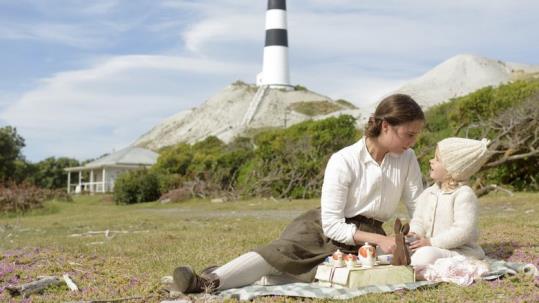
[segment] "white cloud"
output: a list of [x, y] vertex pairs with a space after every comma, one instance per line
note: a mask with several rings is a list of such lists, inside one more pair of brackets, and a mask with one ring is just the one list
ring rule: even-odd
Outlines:
[[[389, 56], [405, 58], [425, 58], [430, 63], [459, 53], [481, 51], [491, 48], [510, 48], [513, 43], [525, 44], [531, 34], [538, 36], [531, 27], [522, 27], [523, 24], [536, 24], [534, 11], [539, 11], [539, 4], [527, 0], [518, 4], [508, 0], [495, 0], [486, 5], [483, 0], [467, 1], [436, 2], [420, 0], [410, 1], [403, 5], [398, 1], [362, 1], [343, 0], [339, 1], [322, 1], [288, 2], [289, 34], [290, 48], [311, 57], [320, 56], [328, 57], [339, 56], [358, 56]], [[192, 8], [198, 10], [202, 17], [185, 31], [183, 35], [188, 49], [197, 53], [208, 53], [216, 41], [261, 41], [263, 37], [264, 10], [254, 12], [252, 6], [246, 13], [228, 12], [227, 2], [211, 6], [205, 1], [198, 1]], [[516, 30], [525, 33], [517, 35]], [[185, 2], [179, 3], [184, 6], [189, 4]]]
[[[0, 118], [9, 124], [16, 126], [27, 141], [27, 146], [40, 145], [40, 154], [59, 156], [63, 155], [84, 158], [94, 157], [111, 148], [120, 148], [130, 143], [164, 118], [185, 109], [195, 106], [228, 83], [230, 78], [243, 78], [252, 73], [255, 67], [245, 65], [193, 58], [158, 56], [121, 56], [111, 58], [88, 69], [59, 73], [47, 79], [43, 79], [38, 87], [26, 93], [0, 113]], [[26, 155], [31, 159], [38, 155], [30, 154]], [[76, 153], [69, 154], [69, 150], [76, 150]]]
[[[83, 158], [94, 157], [113, 148], [121, 148], [152, 127], [162, 119], [188, 107], [197, 106], [206, 98], [236, 79], [252, 82], [260, 67], [264, 35], [264, 15], [267, 1], [205, 0], [164, 0], [157, 2], [133, 1], [62, 1], [48, 2], [20, 0], [40, 13], [40, 18], [18, 20], [9, 16], [0, 20], [0, 39], [54, 42], [59, 45], [85, 49], [92, 58], [102, 56], [106, 58], [89, 64], [83, 60], [87, 54], [71, 58], [73, 66], [88, 64], [89, 68], [57, 73], [40, 81], [37, 87], [19, 96], [10, 92], [0, 96], [0, 118], [20, 129], [28, 144], [27, 156], [32, 159], [49, 155], [65, 155]], [[442, 61], [459, 53], [473, 53], [498, 59], [526, 63], [539, 63], [535, 55], [539, 46], [537, 14], [539, 2], [528, 0], [516, 2], [509, 0], [432, 1], [420, 0], [403, 1], [306, 0], [288, 2], [289, 37], [292, 81], [334, 98], [343, 98], [362, 106], [376, 101], [408, 79], [418, 76]], [[110, 57], [112, 51], [119, 54], [144, 53], [160, 55]], [[6, 101], [8, 97], [17, 100], [14, 104]], [[92, 52], [100, 47], [104, 53]]]
[[93, 0], [94, 1], [84, 3], [84, 5], [88, 5], [85, 8], [81, 9], [79, 8], [82, 13], [90, 15], [98, 15], [107, 14], [119, 6], [119, 0], [103, 0], [99, 1]]
[[183, 36], [187, 49], [196, 53], [201, 53], [205, 52], [204, 47], [208, 44], [214, 45], [218, 43], [234, 41], [243, 42], [261, 41], [264, 34], [264, 24], [263, 20], [256, 16], [243, 15], [229, 15], [210, 18], [197, 23], [188, 30], [184, 32]]
[[86, 26], [73, 25], [57, 23], [50, 23], [28, 24], [0, 22], [0, 39], [15, 40], [32, 40], [58, 43], [83, 48], [89, 48], [102, 45], [105, 43], [105, 39], [101, 38], [93, 28]]

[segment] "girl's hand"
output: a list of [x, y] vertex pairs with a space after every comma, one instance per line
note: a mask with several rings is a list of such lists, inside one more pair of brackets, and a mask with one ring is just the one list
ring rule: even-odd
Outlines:
[[421, 247], [426, 246], [431, 246], [430, 240], [426, 238], [419, 235], [415, 235], [416, 239], [417, 237], [418, 239], [410, 244], [410, 248], [413, 252], [414, 251]]

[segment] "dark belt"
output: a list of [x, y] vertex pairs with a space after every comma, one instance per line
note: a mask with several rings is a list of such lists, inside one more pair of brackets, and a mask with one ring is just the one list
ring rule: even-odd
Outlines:
[[[361, 231], [360, 225], [366, 225], [374, 227], [379, 228], [384, 236], [385, 234], [382, 228], [383, 222], [375, 219], [366, 217], [361, 215], [357, 215], [350, 218], [345, 218], [345, 222], [350, 224], [351, 223], [355, 224]], [[354, 245], [349, 245], [335, 241], [334, 239], [330, 241], [336, 246], [344, 253], [356, 253], [359, 246], [364, 244]]]
[[361, 215], [357, 215], [355, 216], [350, 218], [346, 218], [345, 221], [348, 223], [354, 223], [358, 222], [373, 226], [380, 227], [382, 226], [384, 222], [380, 221], [377, 220], [373, 218], [369, 218]]

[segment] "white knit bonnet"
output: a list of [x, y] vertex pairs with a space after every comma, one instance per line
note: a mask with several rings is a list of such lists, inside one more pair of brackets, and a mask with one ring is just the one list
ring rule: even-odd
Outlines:
[[477, 140], [455, 137], [450, 137], [438, 142], [438, 156], [441, 162], [452, 178], [456, 181], [464, 181], [468, 179], [480, 169], [483, 164], [487, 161], [490, 155], [488, 151], [487, 147], [490, 142], [488, 139]]

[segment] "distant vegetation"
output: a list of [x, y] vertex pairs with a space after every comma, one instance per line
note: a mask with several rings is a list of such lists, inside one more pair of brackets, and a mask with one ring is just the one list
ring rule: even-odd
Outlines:
[[55, 190], [47, 189], [38, 187], [29, 183], [8, 183], [6, 184], [0, 184], [0, 214], [5, 213], [23, 213], [33, 209], [42, 208], [44, 202], [53, 199], [60, 201], [72, 201], [71, 196], [68, 195], [66, 191], [57, 189]]
[[[360, 134], [355, 127], [355, 120], [348, 115], [319, 121], [307, 121], [288, 128], [263, 131], [250, 138], [239, 137], [227, 145], [215, 137], [209, 137], [193, 145], [181, 143], [161, 150], [157, 163], [149, 171], [159, 176], [159, 189], [161, 193], [177, 189], [177, 194], [168, 196], [185, 198], [194, 197], [223, 197], [266, 196], [304, 198], [315, 197], [319, 194], [325, 165], [332, 152], [351, 144], [359, 138]], [[137, 191], [132, 186], [143, 182], [116, 183], [115, 191], [130, 192], [134, 197]], [[118, 202], [129, 203], [137, 198], [114, 195]]]
[[[212, 136], [195, 144], [182, 143], [162, 149], [156, 165], [149, 170], [128, 173], [119, 178], [115, 188], [114, 198], [119, 203], [135, 203], [153, 200], [166, 193], [169, 200], [180, 200], [192, 197], [216, 197], [233, 199], [256, 196], [287, 198], [304, 198], [319, 197], [325, 165], [331, 154], [357, 141], [361, 135], [361, 131], [355, 128], [355, 119], [350, 116], [341, 116], [318, 121], [308, 121], [283, 129], [262, 129], [252, 133], [251, 137], [240, 137], [227, 144]], [[428, 170], [428, 159], [432, 156], [436, 142], [448, 136], [459, 136], [479, 139], [485, 136], [493, 141], [489, 148], [494, 153], [472, 184], [479, 194], [486, 193], [496, 185], [519, 191], [537, 191], [539, 175], [539, 80], [533, 79], [502, 85], [495, 88], [487, 87], [470, 94], [433, 107], [426, 111], [427, 124], [415, 147], [425, 176]], [[22, 185], [50, 189], [65, 188], [66, 181], [65, 167], [81, 165], [77, 160], [66, 158], [49, 158], [37, 163], [29, 163], [20, 152], [26, 143], [14, 128], [7, 126], [0, 129], [0, 210], [12, 209], [16, 200], [12, 193], [26, 191], [11, 188]], [[317, 102], [318, 108], [307, 102], [299, 102], [296, 107], [324, 113], [331, 112], [336, 105], [329, 102]], [[28, 205], [34, 205], [34, 196], [27, 195]], [[22, 211], [28, 208], [16, 206]], [[347, 102], [341, 99], [341, 106]]]
[[295, 91], [305, 91], [308, 89], [304, 86], [300, 85], [295, 85], [294, 88]]
[[0, 128], [0, 183], [4, 183], [16, 177], [16, 172], [18, 168], [21, 164], [20, 163], [23, 159], [21, 151], [25, 145], [24, 140], [17, 132], [16, 128], [8, 126]]
[[[195, 197], [232, 197], [269, 196], [281, 198], [308, 198], [320, 196], [324, 169], [330, 154], [357, 141], [362, 133], [356, 129], [354, 118], [346, 116], [319, 121], [308, 121], [294, 125], [286, 129], [272, 129], [257, 131], [252, 138], [238, 138], [227, 145], [213, 136], [194, 145], [180, 144], [163, 149], [156, 165], [150, 170], [159, 176], [159, 189], [161, 193], [176, 190], [166, 197], [171, 200]], [[449, 136], [459, 136], [479, 139], [483, 137], [491, 138], [493, 155], [473, 184], [479, 194], [487, 192], [492, 184], [505, 186], [513, 190], [538, 190], [539, 167], [537, 163], [539, 152], [539, 81], [519, 81], [494, 88], [488, 87], [468, 95], [433, 107], [426, 111], [427, 125], [415, 148], [425, 176], [428, 171], [428, 161], [432, 156], [436, 141]], [[309, 108], [311, 104], [304, 102], [295, 105], [301, 108]]]
[[324, 100], [319, 101], [305, 101], [292, 103], [290, 106], [291, 109], [297, 112], [311, 117], [319, 115], [324, 115], [344, 109], [343, 107], [331, 102]]
[[339, 100], [334, 101], [338, 104], [348, 109], [358, 109], [354, 104], [346, 100], [342, 99], [337, 99]]
[[52, 157], [36, 163], [32, 163], [26, 160], [22, 153], [22, 148], [25, 147], [25, 141], [18, 133], [16, 129], [10, 126], [5, 126], [0, 128], [0, 212], [24, 212], [32, 209], [41, 207], [43, 202], [53, 198], [61, 200], [71, 200], [65, 191], [67, 183], [67, 174], [62, 170], [70, 166], [75, 166], [79, 164], [77, 160], [66, 158], [54, 158]]
[[42, 188], [53, 189], [64, 188], [67, 184], [67, 176], [63, 168], [80, 165], [79, 161], [70, 158], [62, 157], [58, 158], [50, 157], [36, 163], [32, 163], [26, 160], [22, 152], [22, 148], [25, 147], [25, 140], [18, 133], [16, 129], [10, 126], [5, 126], [0, 128], [0, 185], [10, 183], [27, 183], [35, 185]]
[[115, 182], [115, 189], [113, 197], [117, 203], [121, 203], [130, 204], [157, 200], [160, 196], [159, 178], [156, 174], [145, 169], [130, 171], [119, 176]]
[[432, 158], [434, 144], [443, 138], [450, 136], [458, 136], [479, 139], [485, 137], [493, 141], [489, 148], [495, 152], [488, 162], [484, 167], [475, 184], [476, 188], [484, 187], [490, 184], [504, 185], [515, 190], [526, 190], [535, 191], [539, 190], [538, 182], [539, 176], [539, 117], [539, 79], [529, 81], [519, 81], [493, 88], [487, 87], [470, 94], [430, 108], [426, 113], [427, 125], [418, 142], [415, 149], [420, 159], [424, 173], [429, 169], [427, 159]]

